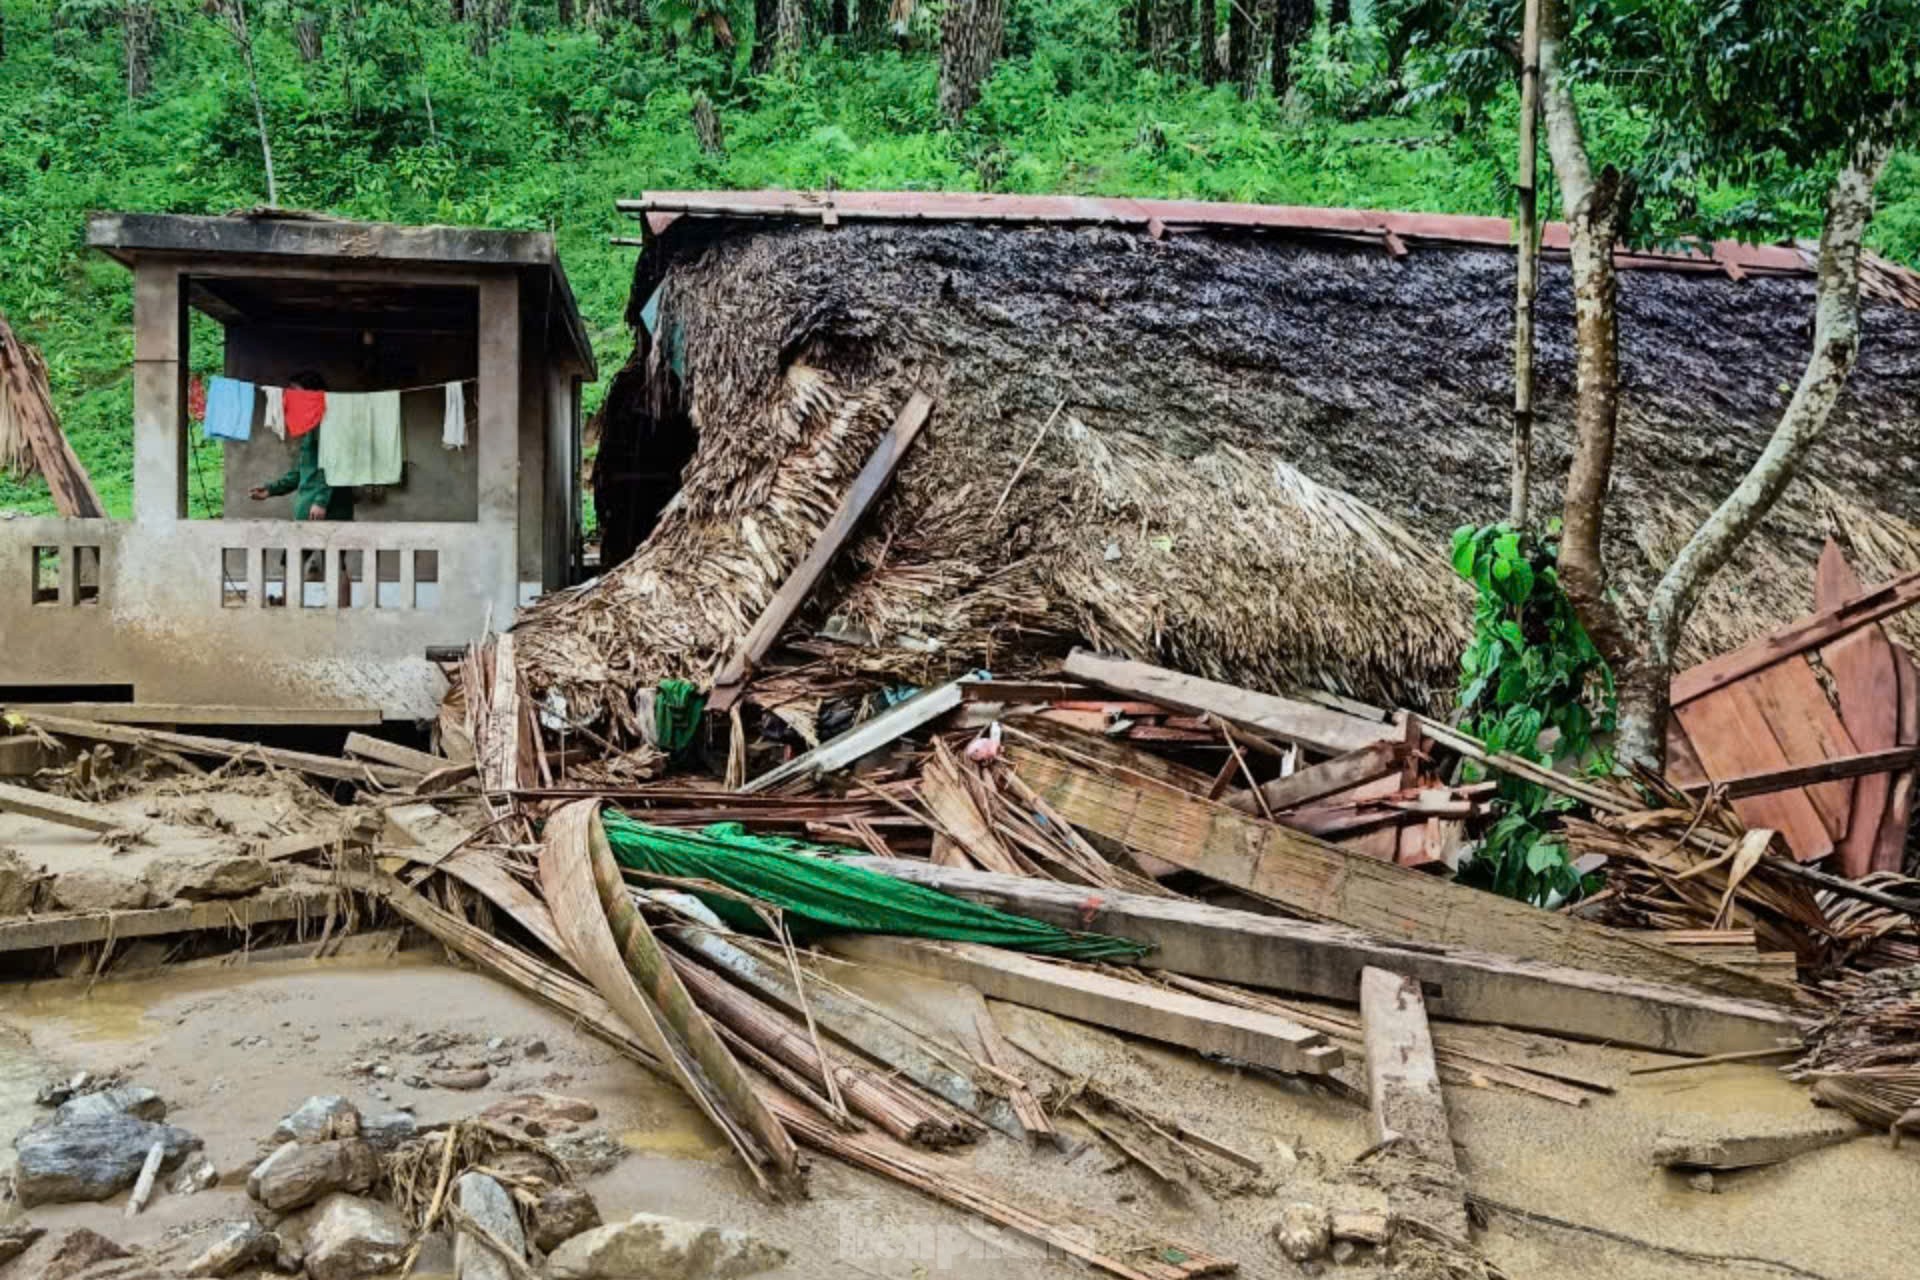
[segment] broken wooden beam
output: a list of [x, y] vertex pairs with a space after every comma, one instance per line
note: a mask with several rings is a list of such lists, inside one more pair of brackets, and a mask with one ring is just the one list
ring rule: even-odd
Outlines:
[[349, 732], [343, 747], [348, 755], [406, 770], [424, 776], [432, 774], [454, 764], [445, 758], [358, 732]]
[[1373, 1135], [1377, 1146], [1388, 1148], [1386, 1164], [1394, 1173], [1387, 1181], [1389, 1199], [1400, 1216], [1417, 1220], [1460, 1242], [1469, 1240], [1463, 1181], [1453, 1146], [1420, 981], [1382, 969], [1366, 968], [1361, 975], [1359, 989]]
[[251, 851], [265, 861], [286, 861], [348, 845], [363, 845], [371, 843], [380, 833], [382, 825], [379, 815], [366, 809], [349, 810], [342, 819], [331, 821], [315, 830], [277, 837], [259, 842]]
[[36, 468], [45, 480], [57, 514], [67, 518], [104, 519], [107, 514], [98, 493], [60, 426], [52, 404], [46, 364], [39, 352], [16, 337], [4, 317], [0, 315], [0, 402], [25, 440]]
[[1666, 1168], [1730, 1171], [1778, 1163], [1794, 1156], [1851, 1140], [1870, 1132], [1856, 1120], [1841, 1112], [1809, 1109], [1805, 1114], [1782, 1121], [1770, 1121], [1757, 1128], [1664, 1132], [1654, 1141], [1653, 1162]]
[[1645, 981], [1697, 988], [1777, 1004], [1789, 995], [1779, 985], [1675, 952], [1654, 942], [1353, 853], [1306, 834], [1254, 819], [1204, 799], [1137, 787], [1014, 745], [1002, 749], [1020, 777], [1074, 825], [1278, 904], [1308, 918], [1341, 924], [1384, 938], [1458, 946]]
[[1386, 967], [1422, 980], [1434, 1017], [1495, 1024], [1673, 1052], [1704, 1054], [1771, 1048], [1799, 1034], [1793, 1018], [1777, 1007], [1674, 986], [1505, 956], [1462, 946], [1409, 945], [1334, 925], [1240, 911], [1182, 899], [1150, 896], [896, 859], [849, 858], [862, 868], [924, 885], [1009, 912], [1075, 929], [1096, 931], [1152, 945], [1139, 965], [1195, 977], [1349, 1002], [1365, 967]]
[[159, 908], [74, 915], [46, 915], [0, 921], [0, 954], [141, 937], [200, 932], [243, 931], [260, 924], [322, 918], [336, 909], [340, 899], [335, 888], [269, 889], [249, 897]]
[[[1400, 773], [1406, 762], [1408, 747], [1398, 739], [1381, 741], [1262, 784], [1259, 792], [1269, 810], [1277, 812], [1305, 805], [1357, 786]], [[1225, 800], [1229, 807], [1248, 813], [1259, 812], [1253, 791], [1237, 792]]]
[[881, 936], [841, 936], [828, 941], [829, 949], [859, 962], [900, 969], [976, 988], [984, 995], [1189, 1049], [1294, 1073], [1324, 1075], [1341, 1065], [1344, 1055], [1321, 1034], [1286, 1019], [1023, 954], [978, 945], [920, 942]]
[[253, 706], [229, 704], [88, 702], [9, 702], [6, 709], [28, 716], [51, 715], [96, 722], [142, 726], [175, 727], [185, 725], [321, 727], [378, 726], [384, 718], [378, 707]]
[[66, 752], [57, 744], [49, 745], [52, 740], [43, 741], [31, 734], [0, 736], [0, 777], [31, 777], [41, 769], [55, 767], [60, 764]]
[[413, 771], [235, 740], [83, 720], [24, 711], [23, 716], [35, 727], [55, 735], [136, 747], [156, 747], [190, 755], [223, 760], [234, 759], [251, 760], [281, 768], [335, 780], [359, 783], [372, 782], [391, 787], [408, 787], [419, 778]]
[[126, 822], [95, 804], [86, 803], [43, 791], [0, 783], [0, 811], [15, 813], [41, 821], [95, 833], [102, 833], [127, 826]]
[[748, 782], [741, 790], [748, 794], [758, 793], [790, 779], [831, 772], [849, 766], [863, 756], [881, 748], [960, 705], [961, 695], [958, 684], [950, 682], [918, 693], [811, 750]]
[[1809, 785], [1882, 773], [1908, 771], [1920, 764], [1920, 747], [1897, 746], [1867, 751], [1811, 763], [1749, 773], [1733, 777], [1687, 783], [1681, 789], [1690, 796], [1701, 797], [1716, 788], [1730, 799], [1804, 787]]
[[812, 545], [766, 605], [717, 678], [707, 704], [710, 711], [726, 713], [743, 694], [746, 683], [794, 615], [798, 612], [871, 505], [885, 488], [930, 415], [933, 401], [925, 392], [913, 392], [852, 483], [835, 512], [816, 537]]

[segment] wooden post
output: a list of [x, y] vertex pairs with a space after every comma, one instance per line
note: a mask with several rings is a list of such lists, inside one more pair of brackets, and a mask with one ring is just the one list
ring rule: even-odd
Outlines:
[[136, 523], [170, 523], [186, 518], [187, 489], [186, 379], [190, 353], [184, 276], [173, 262], [143, 260], [135, 266], [134, 443], [133, 507]]
[[1534, 302], [1538, 281], [1537, 168], [1537, 126], [1539, 107], [1540, 0], [1524, 0], [1518, 161], [1516, 183], [1518, 203], [1517, 234], [1517, 274], [1514, 325], [1514, 390], [1510, 524], [1517, 529], [1526, 527], [1528, 519], [1534, 379]]

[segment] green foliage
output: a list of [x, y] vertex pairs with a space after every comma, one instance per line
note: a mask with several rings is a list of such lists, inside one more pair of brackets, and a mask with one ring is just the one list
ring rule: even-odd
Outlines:
[[[1551, 765], [1570, 761], [1596, 774], [1611, 772], [1611, 761], [1595, 739], [1614, 728], [1614, 692], [1611, 675], [1558, 586], [1556, 544], [1503, 524], [1459, 528], [1452, 538], [1452, 564], [1477, 592], [1473, 639], [1463, 656], [1459, 700], [1466, 730], [1483, 739], [1489, 748]], [[1574, 893], [1583, 888], [1553, 827], [1553, 815], [1570, 807], [1566, 799], [1535, 784], [1501, 775], [1499, 797], [1501, 812], [1462, 878], [1511, 897], [1537, 902]]]

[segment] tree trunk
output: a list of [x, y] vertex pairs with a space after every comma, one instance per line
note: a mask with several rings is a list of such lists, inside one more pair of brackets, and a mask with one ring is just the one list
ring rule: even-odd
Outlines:
[[851, 33], [851, 0], [829, 0], [829, 31], [836, 36], [845, 36]]
[[1513, 341], [1514, 375], [1509, 524], [1516, 529], [1526, 528], [1529, 521], [1534, 375], [1534, 307], [1538, 275], [1537, 180], [1537, 130], [1539, 111], [1539, 0], [1524, 0], [1521, 54], [1520, 112], [1516, 182], [1517, 211], [1516, 292]]
[[304, 15], [295, 23], [294, 30], [296, 46], [303, 62], [312, 63], [320, 61], [324, 53], [323, 37], [317, 19], [309, 15]]
[[1294, 51], [1311, 33], [1314, 17], [1314, 0], [1279, 0], [1275, 15], [1272, 50], [1271, 85], [1275, 98], [1284, 100], [1291, 86], [1291, 57]]
[[695, 132], [704, 152], [715, 157], [725, 156], [725, 147], [723, 128], [717, 113], [706, 93], [702, 91], [696, 91], [693, 98], [691, 117]]
[[268, 206], [275, 207], [279, 205], [277, 186], [269, 133], [254, 60], [245, 0], [227, 0], [230, 28], [239, 47], [247, 74], [262, 154]]
[[1244, 96], [1250, 77], [1249, 67], [1252, 60], [1253, 37], [1252, 6], [1257, 0], [1228, 0], [1228, 43], [1226, 73], [1228, 81], [1238, 87]]
[[999, 55], [1003, 33], [1005, 0], [949, 0], [942, 20], [939, 100], [942, 113], [949, 122], [958, 124], [978, 98], [980, 87], [990, 74]]
[[1541, 98], [1550, 156], [1558, 179], [1569, 236], [1575, 314], [1576, 398], [1574, 450], [1566, 484], [1558, 577], [1572, 607], [1614, 677], [1619, 704], [1616, 758], [1659, 769], [1664, 763], [1667, 688], [1647, 664], [1645, 646], [1635, 639], [1617, 603], [1609, 594], [1601, 544], [1618, 415], [1617, 275], [1612, 254], [1631, 198], [1631, 185], [1611, 166], [1594, 176], [1578, 114], [1558, 52], [1566, 27], [1561, 0], [1542, 0], [1540, 60]]
[[557, 22], [562, 26], [570, 28], [576, 24], [576, 14], [574, 0], [557, 0], [556, 11]]
[[[1210, 86], [1218, 83], [1221, 76], [1221, 68], [1218, 55], [1218, 43], [1219, 31], [1217, 0], [1199, 0], [1198, 17], [1198, 39], [1199, 71], [1204, 83]], [[1228, 0], [1230, 6], [1235, 0]]]
[[774, 59], [778, 65], [791, 66], [805, 49], [808, 36], [809, 5], [806, 0], [775, 0], [775, 22]]
[[1864, 235], [1874, 213], [1874, 189], [1889, 157], [1885, 144], [1857, 143], [1827, 194], [1816, 278], [1814, 335], [1811, 355], [1792, 397], [1766, 446], [1742, 480], [1685, 544], [1658, 582], [1648, 608], [1650, 664], [1671, 673], [1680, 637], [1702, 590], [1773, 507], [1825, 430], [1855, 362], [1859, 346], [1860, 266]]
[[751, 68], [755, 73], [763, 74], [770, 69], [775, 45], [775, 36], [778, 23], [777, 0], [755, 0], [754, 11], [755, 16], [754, 43], [750, 62]]
[[1351, 0], [1329, 0], [1328, 17], [1329, 33], [1336, 33], [1352, 24], [1352, 9]]
[[151, 88], [151, 57], [153, 18], [151, 0], [126, 0], [123, 11], [123, 37], [127, 93], [130, 101], [143, 98]]

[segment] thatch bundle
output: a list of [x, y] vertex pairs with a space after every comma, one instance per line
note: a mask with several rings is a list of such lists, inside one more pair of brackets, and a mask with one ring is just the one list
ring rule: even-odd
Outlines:
[[[1079, 640], [1256, 687], [1309, 684], [1399, 704], [1431, 707], [1452, 689], [1471, 599], [1443, 559], [1453, 526], [1498, 518], [1506, 507], [1512, 257], [1484, 249], [1422, 248], [1397, 261], [1375, 247], [1210, 235], [1153, 240], [1129, 232], [952, 225], [781, 227], [752, 222], [685, 222], [651, 244], [635, 277], [634, 320], [651, 296], [653, 323], [609, 401], [601, 457], [641, 468], [651, 448], [689, 425], [699, 436], [678, 497], [637, 552], [590, 587], [541, 603], [520, 622], [520, 656], [536, 689], [564, 693], [575, 715], [624, 714], [633, 690], [672, 675], [708, 680], [807, 547], [911, 387], [929, 390], [936, 412], [870, 524], [789, 635], [867, 639], [823, 648], [827, 665], [922, 681], [978, 666], [1015, 672]], [[1803, 363], [1811, 316], [1809, 280], [1630, 271], [1621, 284], [1625, 410], [1609, 551], [1625, 596], [1644, 598], [1660, 568], [1757, 454]], [[1767, 524], [1706, 594], [1685, 657], [1741, 643], [1810, 608], [1812, 568], [1824, 535], [1837, 532], [1869, 582], [1919, 562], [1920, 316], [1887, 302], [1868, 305], [1861, 362], [1831, 435]], [[1569, 451], [1572, 327], [1565, 269], [1549, 263], [1542, 286], [1537, 510], [1554, 510]]]

